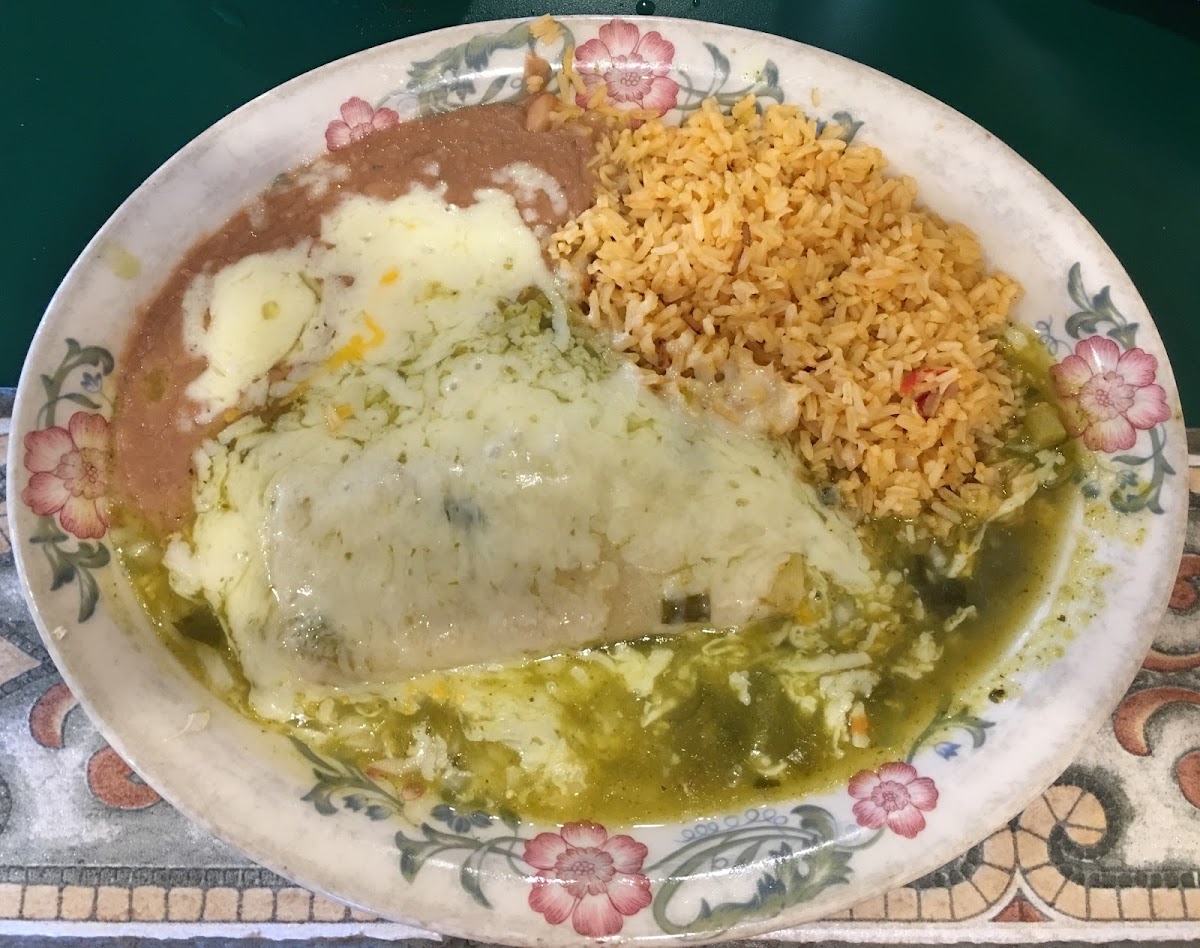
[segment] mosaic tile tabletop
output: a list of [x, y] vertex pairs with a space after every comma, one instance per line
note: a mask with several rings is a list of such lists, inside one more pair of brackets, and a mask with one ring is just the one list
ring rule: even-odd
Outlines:
[[[777, 935], [787, 941], [1027, 943], [1041, 941], [1200, 940], [1200, 469], [1192, 468], [1192, 519], [1168, 614], [1129, 694], [1071, 767], [1016, 820], [929, 876], [821, 922]], [[56, 673], [20, 596], [9, 542], [3, 477], [0, 471], [0, 934], [144, 935], [184, 939], [245, 935], [292, 938], [370, 935], [393, 939], [423, 934], [317, 897], [243, 858], [189, 823], [135, 775], [97, 733]], [[0, 391], [0, 465], [7, 453], [9, 392]]]

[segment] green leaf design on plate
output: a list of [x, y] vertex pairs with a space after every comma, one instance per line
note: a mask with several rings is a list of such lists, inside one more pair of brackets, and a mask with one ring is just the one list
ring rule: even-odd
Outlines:
[[1166, 477], [1176, 473], [1164, 455], [1166, 438], [1161, 426], [1150, 429], [1151, 453], [1144, 457], [1125, 455], [1113, 458], [1114, 462], [1137, 468], [1150, 462], [1151, 466], [1149, 477], [1142, 479], [1137, 471], [1129, 470], [1119, 477], [1117, 486], [1110, 492], [1109, 499], [1113, 508], [1122, 513], [1133, 513], [1144, 510], [1161, 515], [1164, 511], [1159, 501]]
[[688, 70], [680, 68], [673, 74], [680, 88], [675, 110], [686, 114], [698, 110], [706, 99], [714, 99], [722, 109], [728, 109], [748, 95], [753, 95], [760, 99], [770, 99], [781, 104], [786, 96], [778, 84], [779, 76], [778, 68], [771, 60], [767, 60], [759, 71], [757, 79], [728, 89], [731, 76], [731, 66], [727, 57], [713, 44], [705, 43], [713, 62], [713, 72], [703, 86], [697, 84]]
[[98, 367], [102, 375], [108, 376], [114, 370], [115, 362], [109, 350], [96, 346], [81, 346], [77, 340], [70, 338], [66, 339], [67, 352], [57, 368], [52, 374], [39, 376], [46, 394], [46, 400], [38, 414], [38, 426], [53, 427], [56, 423], [56, 409], [59, 402], [66, 400], [93, 410], [100, 410], [100, 404], [77, 392], [63, 392], [64, 387], [74, 372], [86, 366]]
[[1089, 296], [1083, 284], [1080, 263], [1076, 262], [1070, 269], [1068, 276], [1068, 294], [1079, 310], [1066, 319], [1066, 331], [1070, 337], [1077, 340], [1098, 333], [1107, 325], [1106, 335], [1116, 341], [1126, 350], [1133, 348], [1136, 344], [1137, 323], [1128, 321], [1112, 302], [1109, 286], [1105, 286], [1093, 296]]
[[[652, 907], [656, 923], [668, 934], [712, 934], [724, 931], [741, 921], [774, 917], [788, 908], [811, 900], [831, 886], [850, 881], [849, 861], [854, 851], [872, 843], [880, 834], [872, 834], [867, 843], [851, 845], [840, 840], [837, 822], [825, 808], [804, 804], [790, 811], [797, 825], [754, 822], [695, 839], [649, 868], [669, 875], [656, 892]], [[749, 899], [712, 904], [703, 898], [695, 915], [680, 921], [671, 917], [671, 905], [678, 899], [692, 877], [710, 872], [749, 867], [761, 858], [764, 870], [755, 883], [756, 891]]]
[[728, 80], [731, 70], [731, 66], [727, 57], [713, 44], [705, 41], [704, 45], [713, 60], [714, 76], [720, 77], [713, 80], [717, 88], [724, 85]]
[[[476, 105], [517, 100], [525, 94], [520, 73], [505, 71], [491, 80], [481, 95], [472, 76], [479, 79], [492, 64], [492, 58], [501, 51], [533, 50], [537, 39], [530, 33], [530, 23], [519, 23], [504, 32], [480, 34], [464, 43], [444, 49], [431, 58], [416, 63], [410, 68], [406, 91], [416, 97], [421, 115], [435, 114], [466, 105]], [[563, 48], [574, 43], [573, 35], [565, 25], [556, 21], [563, 40]], [[551, 66], [561, 70], [561, 52]]]
[[949, 705], [944, 704], [938, 710], [926, 728], [919, 734], [906, 758], [906, 762], [911, 763], [919, 751], [959, 732], [965, 733], [969, 739], [973, 748], [978, 749], [985, 743], [988, 729], [992, 727], [993, 723], [971, 712], [970, 708], [960, 707], [951, 712]]
[[855, 120], [852, 114], [846, 111], [833, 112], [832, 121], [841, 126], [844, 130], [842, 137], [846, 144], [850, 144], [853, 140], [859, 130], [864, 124], [864, 122]]
[[491, 908], [492, 904], [484, 892], [483, 884], [486, 877], [485, 864], [490, 860], [500, 860], [513, 872], [523, 876], [528, 874], [519, 861], [518, 850], [522, 851], [527, 839], [518, 835], [505, 835], [481, 839], [473, 835], [445, 832], [424, 821], [418, 828], [421, 835], [407, 836], [402, 832], [396, 832], [395, 843], [400, 855], [400, 874], [411, 883], [429, 858], [447, 853], [462, 853], [462, 860], [459, 870], [459, 882], [465, 892], [478, 904], [485, 908]]
[[361, 812], [373, 821], [404, 814], [404, 803], [379, 785], [353, 763], [335, 758], [323, 758], [302, 741], [294, 737], [288, 737], [293, 745], [314, 767], [313, 773], [318, 782], [301, 798], [313, 805], [321, 815], [332, 815], [342, 808], [355, 812]]
[[38, 529], [29, 541], [41, 548], [51, 570], [51, 591], [55, 591], [72, 582], [78, 582], [80, 600], [77, 618], [79, 622], [87, 621], [94, 613], [99, 597], [99, 586], [92, 572], [108, 565], [112, 556], [104, 543], [81, 541], [72, 548], [68, 546], [70, 537], [58, 529], [54, 516], [41, 516], [38, 522]]
[[854, 119], [852, 114], [843, 110], [834, 113], [830, 120], [818, 119], [815, 123], [817, 135], [822, 134], [826, 127], [831, 124], [841, 127], [842, 131], [840, 138], [848, 145], [852, 142], [858, 131], [865, 123]]

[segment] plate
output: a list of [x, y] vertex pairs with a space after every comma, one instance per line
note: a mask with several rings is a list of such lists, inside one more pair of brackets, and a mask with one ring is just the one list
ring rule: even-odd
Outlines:
[[[508, 21], [469, 25], [398, 41], [325, 66], [275, 89], [230, 115], [184, 148], [129, 198], [86, 248], [50, 304], [27, 359], [14, 412], [10, 482], [14, 544], [24, 592], [57, 667], [110, 742], [162, 795], [204, 828], [296, 882], [387, 917], [443, 933], [514, 944], [575, 944], [582, 937], [658, 942], [746, 937], [827, 915], [928, 872], [985, 837], [1053, 781], [1131, 682], [1166, 603], [1186, 517], [1185, 441], [1178, 399], [1166, 354], [1146, 308], [1118, 261], [1068, 201], [1009, 148], [967, 118], [900, 82], [834, 55], [769, 35], [686, 20], [578, 17], [556, 22]], [[729, 106], [747, 94], [794, 104], [886, 150], [892, 169], [918, 178], [923, 204], [976, 230], [992, 264], [1016, 276], [1027, 290], [1013, 317], [1033, 330], [1058, 361], [1080, 356], [1102, 391], [1160, 385], [1172, 413], [1151, 425], [1110, 399], [1107, 428], [1096, 404], [1081, 407], [1098, 462], [1077, 483], [1082, 503], [1051, 591], [1002, 663], [958, 703], [935, 716], [904, 757], [818, 796], [662, 825], [600, 825], [587, 812], [562, 825], [540, 826], [399, 799], [360, 770], [260, 729], [209, 694], [177, 663], [146, 621], [114, 560], [103, 513], [106, 437], [118, 360], [138, 304], [151, 296], [195, 237], [218, 226], [279, 173], [374, 130], [420, 114], [519, 96], [525, 53], [532, 48], [557, 65], [568, 47], [586, 44], [625, 73], [602, 73], [582, 57], [581, 70], [629, 103], [681, 118], [710, 96]], [[579, 883], [563, 901], [539, 896], [538, 872], [572, 872]], [[1106, 433], [1126, 425], [1136, 440], [1119, 450]]]

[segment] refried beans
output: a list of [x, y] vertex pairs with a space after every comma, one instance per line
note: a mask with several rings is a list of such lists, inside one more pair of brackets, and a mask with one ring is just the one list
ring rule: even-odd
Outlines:
[[[157, 294], [140, 312], [123, 359], [112, 426], [113, 507], [137, 510], [146, 527], [162, 536], [189, 526], [193, 513], [193, 454], [200, 444], [227, 423], [219, 419], [207, 425], [195, 424], [198, 409], [185, 392], [206, 366], [186, 350], [183, 337], [183, 297], [196, 275], [213, 273], [247, 256], [277, 250], [319, 236], [321, 218], [350, 193], [392, 201], [418, 186], [444, 185], [446, 201], [463, 207], [473, 203], [476, 190], [501, 187], [514, 195], [529, 226], [549, 232], [579, 214], [594, 201], [594, 181], [588, 166], [594, 147], [586, 125], [532, 130], [527, 104], [500, 104], [462, 109], [408, 122], [372, 135], [279, 178], [264, 194], [234, 215], [220, 230], [200, 240], [191, 248]], [[553, 201], [543, 192], [524, 189], [501, 172], [523, 162], [555, 178], [566, 201]]]

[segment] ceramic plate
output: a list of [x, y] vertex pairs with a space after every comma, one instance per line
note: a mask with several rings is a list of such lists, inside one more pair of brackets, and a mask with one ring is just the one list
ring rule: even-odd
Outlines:
[[[1186, 494], [1184, 431], [1168, 361], [1150, 315], [1118, 261], [1064, 197], [1006, 146], [961, 115], [893, 79], [828, 53], [775, 37], [690, 20], [570, 18], [548, 33], [517, 21], [471, 25], [407, 39], [347, 58], [287, 83], [235, 112], [187, 146], [129, 198], [81, 255], [49, 307], [28, 358], [15, 410], [10, 470], [14, 542], [28, 600], [58, 668], [115, 748], [171, 802], [207, 829], [300, 884], [427, 929], [515, 944], [571, 944], [586, 936], [651, 941], [747, 936], [825, 915], [933, 869], [983, 838], [1053, 780], [1127, 687], [1156, 628], [1182, 544]], [[1015, 316], [1091, 387], [1077, 405], [1099, 464], [1077, 483], [1083, 499], [1054, 587], [1001, 667], [936, 718], [901, 758], [819, 796], [667, 825], [598, 825], [586, 811], [564, 825], [507, 824], [495, 815], [399, 799], [356, 768], [313, 754], [235, 714], [187, 675], [145, 621], [113, 559], [103, 512], [107, 431], [116, 365], [137, 304], [151, 296], [195, 237], [216, 227], [281, 171], [397, 121], [435, 111], [519, 96], [524, 55], [531, 48], [558, 65], [568, 44], [576, 46], [584, 78], [628, 104], [657, 109], [676, 121], [713, 95], [726, 106], [748, 93], [799, 106], [884, 149], [894, 170], [917, 177], [925, 205], [976, 230], [993, 265], [1015, 275], [1027, 290]], [[1157, 422], [1131, 410], [1138, 389], [1161, 385], [1172, 417]], [[562, 901], [533, 897], [537, 875], [573, 873], [578, 883]]]

